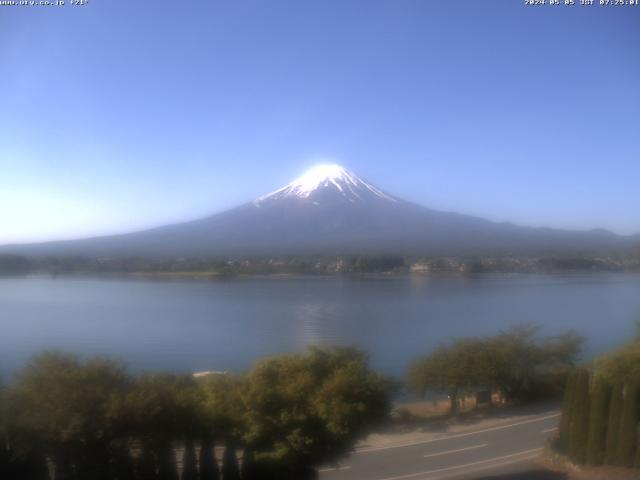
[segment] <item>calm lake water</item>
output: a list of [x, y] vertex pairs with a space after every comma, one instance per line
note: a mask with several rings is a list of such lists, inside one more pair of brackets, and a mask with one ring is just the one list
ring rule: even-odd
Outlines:
[[573, 327], [588, 338], [586, 356], [591, 356], [618, 345], [634, 334], [634, 322], [640, 318], [640, 275], [608, 275], [592, 274], [553, 276], [522, 275], [463, 278], [410, 277], [375, 279], [355, 279], [335, 277], [273, 278], [251, 278], [220, 281], [155, 281], [124, 279], [54, 278], [42, 277], [0, 278], [0, 371], [5, 379], [23, 365], [30, 355], [45, 348], [67, 350], [83, 354], [103, 354], [123, 358], [133, 370], [158, 369], [177, 371], [223, 370], [243, 371], [257, 359], [271, 354], [294, 351], [316, 344], [356, 344], [370, 353], [373, 365], [385, 373], [403, 375], [409, 362], [438, 343], [462, 335], [491, 335], [514, 324], [530, 322], [540, 324], [549, 336]]

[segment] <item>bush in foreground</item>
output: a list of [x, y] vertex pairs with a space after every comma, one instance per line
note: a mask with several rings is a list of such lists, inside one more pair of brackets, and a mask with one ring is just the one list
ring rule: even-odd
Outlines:
[[638, 375], [640, 371], [640, 338], [630, 344], [593, 362], [590, 372], [585, 369], [581, 369], [569, 379], [566, 390], [560, 427], [558, 450], [562, 453], [567, 452], [571, 461], [577, 464], [602, 465], [602, 464], [626, 467], [640, 467], [640, 437], [638, 433], [640, 414], [640, 384]]
[[0, 479], [5, 480], [49, 480], [47, 461], [54, 466], [56, 480], [178, 480], [176, 449], [182, 450], [182, 480], [217, 480], [221, 475], [213, 450], [215, 444], [226, 446], [222, 470], [224, 480], [241, 479], [237, 451], [246, 449], [248, 462], [244, 478], [286, 480], [316, 478], [315, 466], [334, 460], [350, 451], [357, 439], [373, 425], [387, 417], [390, 403], [387, 383], [369, 369], [366, 356], [353, 348], [336, 349], [311, 349], [308, 353], [275, 357], [260, 362], [246, 376], [219, 375], [197, 380], [190, 376], [161, 374], [129, 375], [121, 364], [107, 359], [82, 360], [69, 354], [47, 353], [35, 357], [19, 376], [15, 386], [3, 393], [0, 420]]

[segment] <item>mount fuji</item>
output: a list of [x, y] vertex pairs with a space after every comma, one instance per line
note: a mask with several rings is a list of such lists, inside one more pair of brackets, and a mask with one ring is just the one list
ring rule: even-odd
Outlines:
[[194, 257], [199, 256], [253, 256], [371, 254], [439, 255], [572, 254], [612, 252], [640, 243], [639, 237], [624, 237], [602, 230], [576, 231], [523, 227], [507, 223], [498, 223], [471, 216], [434, 210], [405, 201], [384, 191], [339, 165], [319, 165], [282, 188], [235, 208], [199, 220], [166, 226], [129, 234], [36, 244], [4, 246], [0, 251], [25, 255], [148, 256]]

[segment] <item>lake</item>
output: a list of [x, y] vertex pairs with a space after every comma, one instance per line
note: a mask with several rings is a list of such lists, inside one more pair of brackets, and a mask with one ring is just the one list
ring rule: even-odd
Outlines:
[[373, 366], [385, 373], [402, 376], [411, 360], [443, 341], [460, 336], [493, 334], [518, 323], [535, 323], [543, 326], [543, 333], [550, 335], [572, 328], [587, 336], [585, 356], [589, 357], [618, 345], [634, 334], [634, 322], [640, 318], [640, 275], [586, 274], [582, 275], [496, 275], [472, 277], [433, 278], [421, 276], [352, 279], [347, 277], [239, 278], [221, 281], [161, 281], [115, 278], [42, 277], [0, 278], [0, 371], [5, 379], [26, 362], [30, 355], [43, 349], [60, 349], [85, 354], [102, 354], [124, 359], [133, 370], [165, 370], [186, 372], [208, 370], [244, 371], [258, 358], [277, 353], [298, 351], [309, 345], [355, 344], [370, 353]]

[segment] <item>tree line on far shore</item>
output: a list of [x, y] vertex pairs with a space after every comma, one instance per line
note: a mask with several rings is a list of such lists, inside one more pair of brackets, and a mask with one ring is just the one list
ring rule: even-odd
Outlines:
[[[390, 383], [369, 369], [366, 355], [353, 348], [312, 349], [303, 354], [292, 354], [269, 358], [258, 363], [245, 375], [212, 374], [197, 378], [188, 375], [156, 374], [131, 375], [121, 363], [103, 358], [83, 360], [71, 354], [46, 353], [35, 356], [10, 387], [2, 390], [0, 418], [0, 478], [7, 480], [224, 480], [301, 480], [317, 478], [316, 467], [336, 460], [350, 451], [357, 440], [388, 415], [390, 408]], [[221, 466], [216, 459], [216, 451], [223, 450]]]
[[576, 464], [595, 466], [606, 465], [640, 468], [640, 337], [618, 350], [599, 358], [592, 363], [573, 372], [567, 382], [558, 437], [553, 446], [556, 451], [567, 456], [570, 461]]
[[545, 256], [465, 256], [455, 257], [387, 255], [382, 254], [267, 256], [233, 257], [216, 256], [210, 257], [172, 257], [160, 258], [128, 255], [120, 256], [90, 256], [72, 255], [50, 256], [25, 256], [0, 253], [0, 275], [25, 275], [31, 273], [58, 275], [78, 275], [95, 274], [118, 275], [145, 274], [150, 277], [187, 276], [202, 278], [225, 278], [240, 275], [269, 275], [278, 274], [301, 275], [327, 275], [342, 274], [351, 275], [415, 273], [442, 275], [457, 274], [472, 275], [476, 274], [517, 272], [526, 273], [542, 273], [576, 271], [590, 272], [597, 271], [640, 271], [640, 251], [634, 252], [624, 252], [605, 258], [598, 256], [558, 256], [549, 254]]

